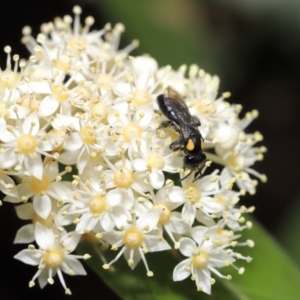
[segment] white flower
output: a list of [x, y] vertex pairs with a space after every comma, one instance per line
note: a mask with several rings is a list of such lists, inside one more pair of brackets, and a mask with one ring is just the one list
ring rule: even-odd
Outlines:
[[92, 179], [92, 180], [86, 182], [85, 186], [82, 190], [78, 190], [73, 193], [73, 199], [70, 198], [69, 203], [66, 207], [62, 207], [61, 212], [64, 215], [74, 215], [78, 216], [76, 219], [77, 226], [76, 227], [76, 231], [81, 234], [93, 231], [100, 232], [105, 231], [110, 232], [116, 225], [121, 224], [122, 220], [130, 218], [130, 213], [122, 205], [122, 201], [124, 197], [120, 191], [115, 189], [111, 190], [106, 193], [104, 189], [100, 185], [98, 181]]
[[32, 196], [33, 202], [33, 206], [35, 211], [41, 218], [46, 219], [49, 215], [52, 209], [52, 205], [51, 198], [60, 201], [66, 201], [71, 195], [72, 188], [70, 182], [63, 182], [57, 181], [64, 172], [60, 173], [58, 171], [58, 162], [52, 162], [44, 167], [43, 171], [43, 175], [41, 180], [37, 178], [32, 176], [23, 178], [23, 182], [17, 185], [17, 189], [18, 193], [21, 197], [17, 198], [18, 197], [6, 196], [3, 200], [14, 203], [27, 202]]
[[170, 246], [158, 232], [154, 230], [158, 223], [160, 215], [160, 208], [150, 210], [136, 220], [135, 217], [128, 220], [123, 220], [122, 226], [119, 226], [119, 231], [114, 230], [104, 234], [103, 238], [110, 244], [112, 245], [112, 250], [116, 250], [120, 247], [122, 247], [115, 259], [114, 259], [109, 263], [102, 266], [107, 270], [123, 253], [129, 265], [133, 270], [138, 263], [142, 259], [146, 268], [148, 276], [153, 276], [153, 272], [149, 270], [145, 255], [148, 252], [153, 252], [166, 250], [170, 249]]
[[193, 224], [196, 216], [197, 210], [201, 210], [205, 215], [210, 216], [210, 215], [221, 211], [222, 205], [213, 200], [213, 196], [219, 191], [219, 176], [215, 172], [210, 175], [204, 176], [198, 180], [192, 183], [192, 177], [190, 176], [183, 181], [183, 188], [185, 195], [186, 202], [183, 207], [182, 212], [183, 219], [187, 221], [188, 223]]
[[65, 290], [66, 294], [71, 294], [71, 291], [66, 286], [62, 272], [71, 275], [86, 275], [84, 268], [78, 260], [80, 257], [85, 259], [89, 257], [88, 255], [82, 256], [69, 254], [76, 248], [80, 238], [80, 235], [74, 232], [70, 232], [66, 234], [62, 233], [58, 239], [57, 236], [58, 232], [53, 232], [53, 230], [49, 229], [38, 223], [37, 222], [35, 230], [35, 239], [40, 249], [36, 249], [31, 245], [28, 250], [23, 250], [16, 255], [15, 258], [29, 265], [38, 266], [38, 270], [29, 283], [29, 287], [33, 287], [35, 285], [35, 281], [38, 277], [40, 287], [43, 288], [47, 283], [52, 284], [54, 283], [53, 277], [57, 274], [61, 283]]
[[[177, 170], [182, 163], [182, 159], [175, 158], [174, 152], [169, 149], [169, 145], [165, 145], [163, 140], [157, 138], [154, 134], [141, 141], [137, 152], [130, 154], [129, 152], [129, 156], [133, 156], [133, 161], [132, 161], [134, 169], [137, 171], [147, 171], [149, 177], [149, 181], [151, 185], [154, 189], [159, 189], [164, 185], [165, 177], [163, 171], [173, 173], [177, 172]], [[141, 158], [134, 158], [137, 156], [141, 156]]]
[[153, 208], [161, 208], [159, 220], [157, 226], [163, 235], [163, 228], [174, 243], [176, 248], [179, 246], [173, 234], [173, 233], [181, 235], [188, 232], [190, 228], [190, 224], [183, 220], [180, 212], [174, 210], [179, 207], [184, 203], [184, 193], [181, 187], [176, 186], [172, 186], [168, 187], [164, 186], [157, 192], [155, 196], [153, 195], [152, 199], [153, 203]]
[[198, 291], [202, 291], [208, 294], [211, 294], [211, 286], [214, 281], [211, 277], [211, 272], [222, 278], [230, 279], [230, 277], [222, 275], [217, 269], [231, 264], [235, 259], [222, 247], [215, 248], [213, 243], [205, 237], [207, 231], [207, 227], [198, 226], [191, 229], [191, 234], [194, 240], [184, 237], [179, 240], [180, 244], [179, 251], [188, 258], [180, 262], [175, 268], [173, 274], [173, 281], [179, 281], [183, 280], [192, 274], [192, 280], [195, 280]]
[[93, 154], [98, 152], [104, 148], [104, 144], [101, 140], [103, 130], [103, 126], [98, 125], [91, 120], [91, 116], [89, 115], [84, 116], [80, 119], [76, 117], [68, 116], [57, 114], [56, 117], [52, 123], [53, 127], [61, 132], [69, 130], [70, 131], [63, 143], [63, 150], [58, 159], [61, 162], [65, 164], [76, 164], [80, 174], [82, 173], [88, 162], [90, 158]]
[[50, 156], [47, 152], [52, 150], [53, 146], [47, 138], [47, 134], [45, 133], [44, 128], [40, 128], [40, 122], [38, 116], [34, 113], [25, 118], [24, 120], [18, 120], [18, 126], [5, 125], [6, 127], [0, 134], [0, 139], [4, 144], [1, 146], [6, 150], [1, 156], [0, 168], [7, 168], [14, 167], [17, 165], [25, 169], [41, 181], [43, 173], [43, 168], [41, 155]]
[[[55, 215], [53, 211], [53, 213], [48, 215], [48, 216], [45, 220], [40, 217], [35, 211], [32, 203], [24, 203], [26, 204], [22, 204], [15, 207], [17, 215], [20, 219], [25, 220], [29, 220], [32, 222], [30, 223], [25, 225], [20, 228], [17, 232], [16, 236], [14, 240], [14, 243], [30, 243], [34, 241], [35, 239], [34, 233], [35, 229], [35, 224], [38, 222], [45, 226], [45, 227], [50, 228], [54, 225], [54, 219]], [[52, 208], [57, 206], [52, 205]]]
[[107, 189], [114, 188], [123, 196], [122, 204], [126, 209], [130, 210], [134, 203], [134, 192], [135, 192], [143, 196], [146, 196], [144, 192], [147, 191], [147, 186], [144, 181], [146, 175], [145, 172], [134, 172], [131, 161], [123, 157], [123, 159], [118, 161], [113, 165], [104, 155], [103, 157], [107, 164], [109, 169], [105, 172], [106, 186]]

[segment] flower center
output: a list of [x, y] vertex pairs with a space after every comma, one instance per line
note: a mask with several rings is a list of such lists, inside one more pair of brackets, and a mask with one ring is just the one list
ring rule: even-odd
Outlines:
[[168, 223], [170, 219], [171, 215], [171, 211], [166, 205], [162, 204], [158, 204], [153, 207], [160, 207], [162, 208], [160, 214], [159, 222], [158, 223], [162, 225]]
[[138, 89], [140, 90], [136, 90], [133, 94], [133, 101], [136, 105], [141, 106], [146, 104], [152, 102], [152, 98], [148, 90], [144, 89]]
[[108, 113], [108, 109], [106, 105], [100, 102], [99, 102], [94, 105], [93, 106], [91, 112], [92, 117], [96, 117], [100, 119], [98, 120], [104, 122], [106, 117], [107, 117]]
[[119, 188], [128, 188], [133, 184], [134, 180], [134, 173], [130, 170], [126, 168], [121, 168], [114, 173], [114, 181], [115, 185]]
[[230, 168], [231, 167], [234, 171], [238, 172], [241, 172], [244, 168], [244, 157], [241, 155], [232, 155], [228, 157], [227, 161], [226, 161]]
[[227, 201], [227, 197], [223, 195], [219, 194], [220, 195], [215, 195], [213, 198], [214, 201], [221, 204], [225, 203]]
[[45, 175], [43, 175], [42, 180], [40, 180], [32, 176], [29, 182], [29, 183], [31, 190], [35, 192], [35, 193], [39, 193], [44, 192], [48, 189], [50, 185], [50, 181], [48, 177]]
[[58, 58], [53, 62], [53, 66], [58, 69], [62, 70], [67, 71], [70, 69], [71, 65], [70, 61], [70, 57], [66, 55], [62, 54], [60, 54]]
[[95, 144], [96, 140], [96, 133], [93, 127], [87, 125], [83, 127], [81, 131], [81, 137], [83, 140], [85, 144], [91, 145]]
[[158, 169], [160, 170], [164, 168], [165, 164], [165, 162], [163, 156], [158, 153], [150, 153], [147, 157], [147, 166], [152, 169]]
[[206, 267], [209, 261], [209, 256], [208, 252], [204, 251], [205, 250], [200, 250], [200, 252], [192, 257], [192, 262], [193, 266], [197, 269], [202, 269]]
[[102, 89], [108, 89], [111, 85], [114, 80], [113, 77], [107, 74], [99, 74], [99, 75], [97, 79], [98, 84], [99, 84]]
[[18, 104], [29, 109], [31, 113], [37, 111], [39, 107], [39, 103], [36, 98], [34, 94], [28, 94], [23, 96], [17, 100]]
[[196, 109], [197, 111], [201, 111], [201, 114], [207, 117], [208, 117], [214, 114], [216, 110], [214, 106], [213, 105], [210, 100], [204, 97], [196, 101], [197, 105], [196, 104]]
[[103, 213], [106, 209], [107, 205], [105, 198], [101, 196], [95, 196], [90, 200], [89, 204], [89, 208], [91, 213], [95, 214], [99, 214]]
[[58, 101], [63, 102], [67, 100], [68, 100], [69, 96], [68, 89], [65, 87], [61, 85], [57, 85], [52, 88], [53, 97], [58, 100]]
[[3, 74], [0, 74], [0, 87], [5, 88], [10, 88], [17, 82], [19, 78], [19, 74], [12, 71], [8, 69], [6, 69], [6, 70], [1, 73]]
[[184, 188], [185, 192], [185, 196], [189, 202], [190, 201], [193, 204], [199, 202], [199, 201], [201, 198], [201, 191], [197, 185], [193, 183], [188, 183]]
[[90, 100], [92, 96], [92, 92], [91, 91], [88, 87], [80, 85], [76, 88], [76, 92], [84, 101], [88, 101]]
[[45, 253], [44, 257], [44, 261], [46, 265], [50, 268], [57, 268], [61, 266], [64, 260], [64, 256], [62, 251], [60, 249], [54, 248]]
[[123, 128], [123, 132], [122, 133], [123, 137], [126, 142], [130, 142], [131, 138], [134, 137], [140, 137], [142, 133], [142, 130], [139, 125], [138, 125], [134, 123], [131, 123], [129, 124]]
[[53, 223], [53, 219], [50, 213], [46, 219], [41, 218], [38, 214], [34, 213], [33, 217], [32, 218], [32, 223], [35, 224], [38, 222], [45, 226], [45, 227], [50, 228], [52, 227]]
[[70, 38], [68, 42], [68, 47], [71, 51], [72, 50], [76, 52], [80, 52], [83, 51], [87, 48], [87, 44], [86, 40], [82, 37], [78, 36], [74, 36]]
[[130, 248], [137, 248], [141, 246], [144, 240], [144, 237], [142, 232], [136, 228], [131, 228], [127, 230], [126, 230], [123, 236], [123, 241], [125, 245], [126, 246]]
[[35, 137], [30, 134], [22, 134], [17, 140], [17, 145], [19, 152], [21, 152], [23, 154], [29, 154], [35, 151], [35, 150], [37, 146], [37, 141]]

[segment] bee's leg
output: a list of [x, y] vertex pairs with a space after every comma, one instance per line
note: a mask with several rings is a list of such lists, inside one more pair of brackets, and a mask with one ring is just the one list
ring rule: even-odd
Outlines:
[[169, 120], [168, 120], [161, 122], [160, 126], [159, 127], [159, 128], [163, 128], [170, 127], [174, 129], [177, 133], [180, 133], [180, 129], [178, 125], [173, 121]]
[[196, 116], [191, 116], [192, 118], [192, 124], [190, 125], [196, 126], [200, 126], [201, 124], [201, 123], [198, 117]]
[[192, 170], [190, 170], [190, 171], [187, 175], [180, 179], [180, 181], [182, 181], [188, 177], [190, 175], [192, 175], [190, 174], [194, 171]]
[[201, 172], [201, 169], [199, 169], [195, 172], [194, 177], [193, 183], [194, 182], [201, 178], [203, 175]]
[[167, 120], [166, 121], [162, 121], [160, 124], [159, 128], [173, 127], [174, 125], [173, 126], [173, 121]]
[[184, 138], [180, 137], [177, 140], [170, 144], [169, 148], [174, 151], [183, 150], [185, 149], [185, 142]]

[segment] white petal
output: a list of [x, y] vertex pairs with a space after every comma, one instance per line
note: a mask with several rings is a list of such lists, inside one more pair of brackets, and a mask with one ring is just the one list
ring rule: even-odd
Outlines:
[[144, 56], [138, 56], [133, 59], [132, 63], [134, 70], [137, 74], [140, 74], [145, 72], [149, 74], [152, 74], [157, 71], [158, 67], [156, 60], [150, 57]]
[[187, 278], [191, 273], [191, 271], [186, 271], [186, 267], [191, 265], [190, 259], [186, 259], [177, 264], [173, 271], [173, 281], [181, 281]]
[[171, 249], [170, 245], [163, 239], [161, 239], [161, 237], [157, 235], [152, 235], [148, 234], [150, 235], [145, 235], [145, 239], [144, 242], [150, 253], [151, 252], [162, 251]]
[[66, 151], [60, 154], [58, 161], [66, 165], [72, 165], [77, 163], [78, 156], [81, 150], [82, 149], [79, 149], [75, 151]]
[[55, 237], [53, 231], [44, 226], [37, 222], [35, 226], [35, 239], [40, 248], [44, 250], [50, 249], [54, 246], [55, 242]]
[[135, 159], [132, 161], [132, 165], [135, 170], [138, 171], [143, 171], [147, 170], [147, 166], [145, 160], [144, 160], [140, 158], [136, 158], [138, 159]]
[[116, 189], [109, 191], [106, 195], [106, 199], [107, 203], [111, 206], [115, 206], [121, 203], [121, 202], [124, 196], [122, 191], [118, 189]]
[[169, 231], [180, 234], [186, 233], [189, 229], [190, 231], [191, 226], [181, 218], [181, 214], [178, 212], [172, 212], [172, 214], [170, 220], [165, 226], [169, 226], [167, 227], [171, 230]]
[[98, 220], [98, 218], [94, 218], [92, 214], [90, 213], [86, 213], [81, 216], [80, 221], [77, 225], [75, 231], [82, 234], [86, 231], [92, 231], [95, 225]]
[[182, 218], [186, 221], [191, 224], [193, 224], [195, 218], [196, 212], [196, 208], [192, 205], [189, 203], [187, 201], [183, 207], [182, 212]]
[[33, 201], [33, 206], [35, 211], [41, 218], [46, 219], [49, 215], [51, 211], [51, 205], [52, 207], [51, 201], [48, 195], [46, 194], [42, 195], [35, 195]]
[[15, 244], [20, 243], [32, 243], [34, 240], [34, 225], [32, 224], [28, 224], [23, 226], [18, 230], [13, 243]]
[[65, 268], [64, 264], [63, 266], [62, 264], [61, 269], [67, 274], [69, 274], [69, 269], [70, 269], [75, 272], [73, 273], [76, 275], [86, 275], [86, 272], [82, 265], [78, 260], [74, 258], [70, 255], [68, 255], [65, 257], [65, 261], [66, 265], [70, 268]]
[[139, 218], [136, 223], [138, 228], [144, 231], [146, 227], [147, 229], [148, 230], [144, 232], [148, 232], [154, 229], [158, 223], [159, 218], [161, 209], [157, 208], [159, 209], [154, 208], [156, 209], [152, 209], [143, 215], [139, 217]]
[[196, 217], [197, 221], [198, 221], [202, 224], [208, 227], [211, 227], [215, 225], [216, 224], [214, 220], [210, 217], [204, 214], [203, 211], [199, 210], [197, 210], [196, 213]]
[[159, 189], [163, 186], [165, 178], [163, 172], [160, 170], [152, 170], [152, 171], [149, 175], [150, 182], [151, 186], [155, 189]]
[[[49, 272], [49, 268], [47, 267], [45, 267], [39, 275], [38, 277], [38, 281], [41, 289], [43, 289], [48, 283]], [[53, 269], [53, 272], [52, 277], [54, 277], [56, 273], [56, 269]]]
[[121, 228], [122, 226], [126, 226], [127, 223], [128, 225], [127, 221], [132, 220], [131, 214], [130, 214], [128, 210], [120, 206], [116, 206], [115, 208], [114, 206], [112, 213], [114, 218], [115, 224], [118, 228]]
[[59, 172], [59, 166], [57, 161], [52, 161], [51, 163], [46, 165], [44, 169], [44, 173], [51, 181], [54, 180]]
[[[29, 81], [28, 84], [31, 90], [38, 94], [50, 94], [51, 92], [50, 84], [48, 82], [36, 81]], [[26, 93], [29, 93], [29, 89], [28, 92]]]
[[5, 143], [10, 143], [16, 140], [16, 138], [13, 133], [9, 131], [4, 127], [5, 128], [1, 128], [1, 131], [0, 140], [4, 142]]
[[[5, 193], [7, 195], [17, 198], [19, 198], [18, 190], [17, 189], [15, 183], [12, 178], [4, 174], [3, 173], [0, 177], [0, 186], [1, 192]], [[6, 185], [10, 185], [10, 187], [8, 188], [6, 188]]]
[[114, 224], [114, 219], [111, 214], [112, 213], [107, 212], [104, 212], [100, 217], [100, 221], [101, 225], [105, 231], [109, 232], [110, 231], [114, 228], [115, 222]]
[[82, 174], [82, 173], [84, 169], [88, 163], [90, 159], [90, 155], [84, 145], [83, 144], [83, 148], [81, 150], [77, 160], [77, 167], [80, 174]]
[[24, 263], [35, 266], [39, 264], [39, 259], [36, 258], [35, 255], [38, 252], [35, 250], [24, 249], [14, 256], [14, 258], [19, 260], [23, 262]]
[[196, 285], [197, 287], [201, 287], [203, 292], [209, 294], [210, 296], [211, 292], [211, 285], [210, 278], [211, 280], [210, 272], [206, 269], [196, 269], [195, 267], [196, 279]]
[[67, 234], [62, 237], [61, 242], [64, 248], [68, 249], [68, 252], [73, 252], [77, 246], [79, 242], [81, 236], [82, 235], [74, 231], [71, 232], [68, 232]]
[[7, 169], [13, 166], [17, 163], [17, 157], [15, 153], [14, 152], [14, 147], [12, 147], [6, 150], [2, 153], [0, 153], [0, 167], [4, 169]]
[[41, 157], [38, 153], [34, 159], [27, 155], [25, 155], [24, 161], [25, 167], [27, 170], [29, 172], [35, 177], [40, 180], [42, 180], [43, 172], [43, 166]]
[[104, 240], [110, 244], [111, 245], [113, 245], [121, 241], [122, 241], [123, 233], [119, 231], [111, 230], [113, 231], [105, 233], [104, 238]]
[[194, 250], [197, 246], [195, 242], [191, 239], [186, 237], [184, 237], [179, 240], [180, 244], [180, 248], [179, 249], [182, 254], [187, 257], [191, 257]]
[[16, 212], [18, 217], [23, 220], [31, 220], [34, 215], [34, 211], [32, 203], [26, 203], [21, 205], [15, 206]]
[[39, 108], [39, 113], [38, 111], [39, 116], [49, 116], [53, 114], [57, 109], [60, 103], [51, 96], [46, 96], [41, 102]]
[[47, 192], [48, 194], [54, 198], [61, 198], [66, 199], [70, 198], [72, 194], [72, 190], [70, 188], [68, 184], [68, 182], [52, 182], [50, 185], [50, 187]]
[[33, 136], [35, 136], [39, 130], [39, 121], [38, 117], [36, 113], [32, 113], [32, 114], [26, 117], [22, 126], [23, 132], [24, 133], [26, 134], [29, 133]]
[[173, 186], [169, 188], [167, 192], [168, 194], [168, 199], [172, 202], [179, 203], [179, 202], [183, 203], [185, 201], [183, 189], [181, 187], [175, 186]]
[[198, 244], [202, 244], [203, 241], [205, 237], [204, 237], [206, 233], [208, 230], [209, 229], [205, 226], [195, 226], [197, 227], [193, 227], [190, 232], [192, 237]]
[[74, 132], [68, 137], [64, 143], [64, 149], [72, 151], [76, 150], [82, 147], [83, 146], [83, 142], [79, 133], [80, 132]]
[[[134, 116], [133, 120], [134, 122], [138, 122], [141, 127], [145, 129], [148, 129], [148, 127], [152, 121], [154, 112], [153, 105], [154, 104], [151, 103], [144, 105], [140, 108], [137, 111]], [[144, 117], [141, 117], [142, 116]]]
[[203, 210], [204, 212], [213, 213], [217, 213], [221, 211], [223, 211], [223, 206], [221, 204], [214, 201], [213, 200], [211, 197], [202, 197], [200, 201], [204, 208]]
[[132, 269], [134, 269], [141, 259], [141, 255], [139, 251], [139, 248], [135, 249], [129, 249], [127, 248], [124, 252], [124, 256], [126, 260], [130, 259], [130, 252], [133, 251], [133, 255], [132, 258], [134, 262], [132, 266], [131, 264], [130, 267]]

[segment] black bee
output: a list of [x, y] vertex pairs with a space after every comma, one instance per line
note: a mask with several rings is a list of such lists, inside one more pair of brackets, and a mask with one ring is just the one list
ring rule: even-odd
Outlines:
[[176, 141], [170, 144], [170, 149], [174, 151], [183, 150], [185, 154], [183, 161], [183, 165], [184, 169], [190, 169], [190, 173], [180, 180], [182, 180], [189, 176], [192, 172], [196, 170], [194, 177], [194, 181], [202, 177], [201, 171], [204, 166], [206, 160], [206, 156], [202, 151], [203, 138], [198, 128], [201, 124], [199, 118], [191, 115], [188, 108], [181, 95], [175, 91], [172, 87], [168, 86], [165, 91], [165, 93], [158, 96], [157, 101], [161, 112], [169, 119], [161, 123], [160, 127], [172, 127], [180, 136]]

